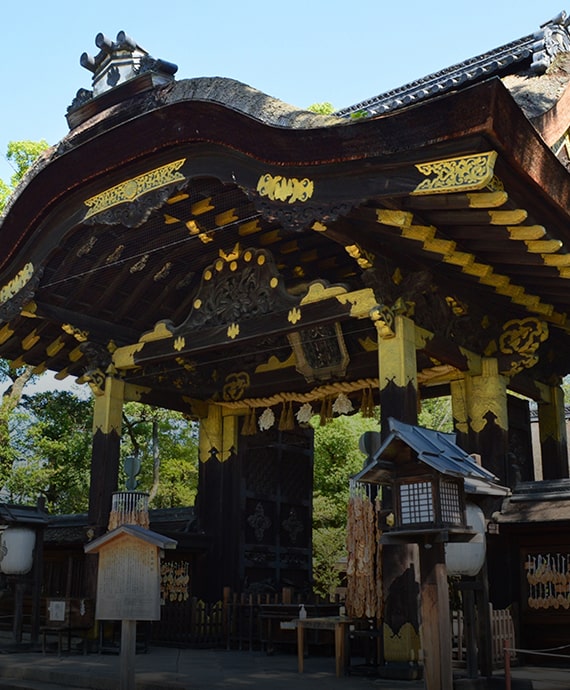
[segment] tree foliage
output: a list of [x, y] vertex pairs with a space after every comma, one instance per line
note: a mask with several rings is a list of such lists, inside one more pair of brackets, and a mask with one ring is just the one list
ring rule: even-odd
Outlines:
[[422, 401], [421, 410], [418, 416], [418, 424], [421, 426], [443, 432], [449, 432], [453, 431], [453, 417], [451, 403], [451, 399], [448, 395], [443, 397], [433, 398]]
[[[0, 488], [4, 486], [11, 473], [15, 457], [14, 449], [11, 442], [10, 433], [11, 420], [23, 394], [24, 387], [33, 377], [33, 369], [29, 367], [16, 368], [10, 362], [0, 359], [0, 382], [9, 384], [2, 394], [0, 402]], [[39, 142], [26, 141], [12, 142], [8, 144], [6, 158], [13, 168], [14, 172], [9, 183], [0, 180], [0, 213], [1, 213], [12, 191], [22, 178], [31, 164], [48, 146], [47, 142], [43, 140]]]
[[[39, 495], [45, 497], [48, 510], [55, 514], [78, 513], [88, 510], [92, 441], [93, 400], [79, 397], [70, 391], [49, 391], [23, 397], [20, 405], [10, 424], [10, 441], [5, 460], [7, 469], [4, 481], [4, 490], [12, 501], [20, 503], [35, 503]], [[136, 403], [127, 403], [124, 408], [123, 431], [121, 450], [122, 457], [136, 456], [141, 462], [137, 489], [151, 493], [151, 507], [159, 508], [192, 505], [197, 491], [198, 459], [196, 427], [177, 413]], [[118, 489], [124, 488], [125, 474], [123, 469]]]
[[19, 141], [12, 141], [8, 143], [6, 157], [14, 171], [10, 179], [9, 184], [3, 183], [3, 187], [11, 191], [17, 186], [33, 163], [49, 146], [46, 140], [35, 141], [25, 140]]
[[138, 490], [148, 492], [151, 506], [157, 508], [166, 508], [194, 504], [198, 483], [198, 430], [196, 425], [179, 413], [132, 402], [125, 405], [123, 411], [123, 431], [121, 453], [123, 460], [129, 456], [137, 457], [141, 463], [141, 471], [138, 477]]
[[0, 401], [0, 488], [4, 486], [11, 473], [13, 464], [16, 456], [11, 437], [11, 423], [16, 409], [21, 399], [24, 387], [33, 377], [33, 369], [29, 367], [14, 368], [7, 360], [0, 359], [0, 382], [6, 385]]
[[5, 484], [5, 489], [9, 492], [11, 500], [24, 503], [33, 501], [39, 496], [45, 497], [48, 510], [61, 513], [83, 512], [87, 509], [90, 472], [93, 404], [91, 399], [82, 399], [68, 391], [47, 391], [23, 397], [21, 408], [17, 415], [12, 444], [16, 457], [12, 471]]
[[347, 509], [350, 492], [350, 477], [362, 469], [365, 457], [359, 449], [359, 440], [363, 433], [370, 430], [379, 431], [378, 420], [365, 418], [358, 414], [350, 416], [341, 416], [320, 427], [318, 416], [313, 421], [315, 432], [313, 515], [313, 573], [315, 590], [320, 594], [325, 596], [333, 592], [340, 582], [340, 573], [336, 566], [346, 554], [346, 527]]
[[308, 106], [307, 110], [314, 113], [324, 115], [330, 115], [334, 113], [335, 109], [333, 105], [329, 102], [323, 102], [321, 103], [315, 103]]

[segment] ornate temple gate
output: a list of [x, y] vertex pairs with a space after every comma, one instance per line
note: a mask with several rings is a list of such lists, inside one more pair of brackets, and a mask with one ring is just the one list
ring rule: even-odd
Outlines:
[[[101, 54], [85, 62], [94, 73], [93, 92], [81, 90], [68, 112], [70, 134], [42, 158], [11, 201], [1, 225], [0, 288], [0, 357], [91, 384], [96, 400], [89, 520], [92, 536], [106, 530], [111, 494], [117, 484], [122, 403], [134, 400], [183, 412], [201, 423], [199, 515], [212, 540], [196, 586], [219, 599], [221, 586], [250, 587], [272, 580], [303, 587], [310, 578], [311, 440], [303, 428], [313, 413], [325, 417], [380, 406], [383, 434], [388, 415], [414, 425], [422, 398], [450, 394], [459, 446], [480, 455], [485, 466], [509, 485], [525, 474], [514, 430], [524, 431], [525, 415], [508, 400], [510, 392], [538, 402], [545, 477], [569, 477], [560, 382], [568, 370], [570, 280], [570, 175], [550, 149], [568, 128], [537, 120], [534, 127], [499, 79], [478, 81], [431, 99], [427, 90], [414, 107], [361, 108], [367, 118], [328, 117], [302, 112], [228, 79], [174, 80], [175, 66], [150, 56], [121, 31], [114, 42], [100, 36]], [[408, 553], [392, 552], [384, 568], [388, 587], [413, 566]], [[508, 64], [530, 69], [537, 38]]]

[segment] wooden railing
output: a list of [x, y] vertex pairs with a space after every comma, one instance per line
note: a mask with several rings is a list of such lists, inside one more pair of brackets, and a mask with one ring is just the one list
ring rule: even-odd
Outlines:
[[278, 593], [237, 594], [225, 588], [222, 601], [209, 604], [195, 598], [190, 598], [183, 602], [167, 603], [161, 610], [161, 620], [152, 623], [152, 639], [159, 643], [186, 646], [215, 646], [229, 649], [250, 650], [264, 648], [274, 632], [278, 632], [280, 621], [286, 621], [298, 616], [299, 607], [304, 604], [309, 612], [328, 614], [338, 609], [338, 605], [313, 596], [309, 597], [294, 593], [287, 588]]
[[[508, 609], [500, 610], [495, 610], [490, 603], [492, 654], [492, 662], [494, 667], [501, 668], [504, 663], [504, 653], [505, 645], [507, 642], [510, 649], [516, 648], [515, 639], [515, 629], [511, 613]], [[466, 657], [467, 653], [463, 622], [463, 616], [461, 611], [452, 611], [453, 649], [453, 660], [461, 664], [466, 661]], [[517, 656], [512, 650], [510, 654], [512, 660]]]

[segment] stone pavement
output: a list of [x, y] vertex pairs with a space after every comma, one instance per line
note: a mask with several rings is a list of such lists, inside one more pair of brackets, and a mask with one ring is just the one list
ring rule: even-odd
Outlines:
[[[241, 690], [367, 690], [372, 688], [398, 690], [418, 690], [424, 687], [422, 681], [406, 681], [388, 680], [356, 673], [340, 678], [334, 676], [334, 657], [310, 656], [305, 659], [305, 673], [298, 674], [296, 654], [279, 653], [271, 656], [259, 651], [228, 651], [217, 649], [179, 649], [153, 646], [147, 653], [136, 655], [135, 665], [137, 690], [215, 690], [219, 688], [235, 688]], [[115, 654], [64, 654], [33, 652], [3, 652], [0, 647], [0, 690], [76, 690], [88, 688], [95, 690], [117, 690], [119, 686], [119, 656]], [[535, 690], [570, 690], [570, 668], [514, 667], [513, 672], [513, 690], [531, 688]], [[499, 672], [493, 683], [492, 688], [505, 688]]]

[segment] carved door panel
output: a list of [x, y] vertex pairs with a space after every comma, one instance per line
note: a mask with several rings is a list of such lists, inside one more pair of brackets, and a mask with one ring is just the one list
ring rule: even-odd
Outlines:
[[277, 589], [283, 586], [306, 587], [311, 580], [312, 468], [312, 432], [302, 430], [295, 432], [268, 432], [249, 438], [242, 452], [242, 489], [241, 494], [242, 514], [240, 579], [244, 589]]

